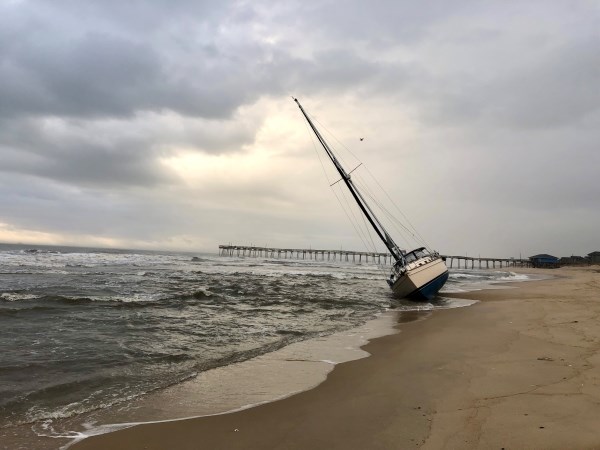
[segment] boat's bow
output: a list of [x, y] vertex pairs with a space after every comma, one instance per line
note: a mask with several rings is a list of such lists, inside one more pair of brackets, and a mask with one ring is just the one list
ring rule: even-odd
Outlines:
[[395, 296], [402, 298], [408, 298], [416, 300], [430, 300], [437, 295], [438, 291], [443, 287], [448, 278], [449, 273], [446, 265], [442, 258], [437, 254], [429, 254], [424, 248], [420, 248], [404, 255], [405, 259], [405, 265], [397, 264], [393, 267], [389, 282], [391, 288]]

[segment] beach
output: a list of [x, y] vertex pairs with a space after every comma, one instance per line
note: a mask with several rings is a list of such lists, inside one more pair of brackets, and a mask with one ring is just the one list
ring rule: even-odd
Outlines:
[[[600, 446], [597, 418], [600, 413], [600, 331], [597, 320], [600, 310], [600, 266], [582, 268], [563, 268], [552, 271], [521, 269], [525, 272], [553, 275], [552, 279], [511, 284], [510, 288], [458, 293], [453, 296], [481, 300], [472, 307], [400, 314], [399, 333], [374, 339], [363, 347], [370, 357], [337, 365], [324, 382], [312, 389], [281, 400], [233, 413], [179, 421], [145, 424], [85, 439], [70, 447], [77, 450], [116, 448], [138, 449], [259, 448], [427, 448], [592, 448]], [[417, 320], [420, 314], [431, 314], [426, 320]]]

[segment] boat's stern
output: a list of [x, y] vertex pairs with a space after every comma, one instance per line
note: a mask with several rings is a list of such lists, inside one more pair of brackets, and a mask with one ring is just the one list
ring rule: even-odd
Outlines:
[[434, 297], [447, 281], [449, 273], [444, 261], [438, 256], [425, 262], [417, 261], [407, 266], [405, 271], [401, 274], [389, 284], [395, 296], [401, 298], [409, 298], [415, 300], [430, 300]]

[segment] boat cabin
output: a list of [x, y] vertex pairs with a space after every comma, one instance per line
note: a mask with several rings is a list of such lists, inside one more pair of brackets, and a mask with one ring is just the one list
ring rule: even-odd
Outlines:
[[424, 247], [421, 247], [406, 253], [403, 250], [402, 253], [404, 260], [400, 260], [395, 263], [392, 269], [390, 276], [391, 277], [387, 280], [389, 285], [392, 286], [396, 278], [403, 275], [406, 271], [409, 265], [424, 258], [430, 257], [430, 259], [420, 263], [415, 266], [419, 266], [428, 262], [431, 261], [432, 254]]
[[404, 254], [405, 265], [406, 264], [407, 265], [417, 260], [425, 257], [430, 256], [430, 252], [424, 247], [422, 247], [414, 250], [410, 252]]
[[405, 260], [400, 260], [395, 263], [393, 267], [393, 272], [399, 274], [402, 268], [420, 259], [431, 256], [431, 254], [425, 247], [421, 247], [406, 253], [402, 251], [402, 254]]

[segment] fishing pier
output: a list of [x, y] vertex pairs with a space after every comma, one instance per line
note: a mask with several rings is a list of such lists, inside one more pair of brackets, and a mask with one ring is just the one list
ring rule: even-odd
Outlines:
[[[279, 248], [235, 245], [219, 245], [219, 255], [231, 257], [253, 257], [326, 261], [334, 261], [386, 265], [392, 265], [393, 259], [390, 253], [364, 252], [341, 250]], [[531, 267], [532, 262], [528, 259], [504, 258], [489, 258], [445, 255], [441, 255], [446, 261], [448, 268], [479, 269], [519, 267]]]
[[454, 268], [454, 263], [456, 260], [456, 268], [473, 269], [477, 268], [480, 269], [498, 268], [521, 267], [532, 267], [532, 262], [528, 259], [502, 258], [486, 258], [478, 257], [456, 256], [450, 256], [442, 255], [446, 262], [447, 268]]
[[229, 245], [219, 245], [219, 255], [233, 257], [257, 257], [287, 259], [316, 260], [314, 261], [340, 261], [358, 263], [370, 263], [387, 265], [392, 263], [392, 256], [388, 253], [363, 252], [338, 250], [300, 249], [291, 249], [249, 246]]

